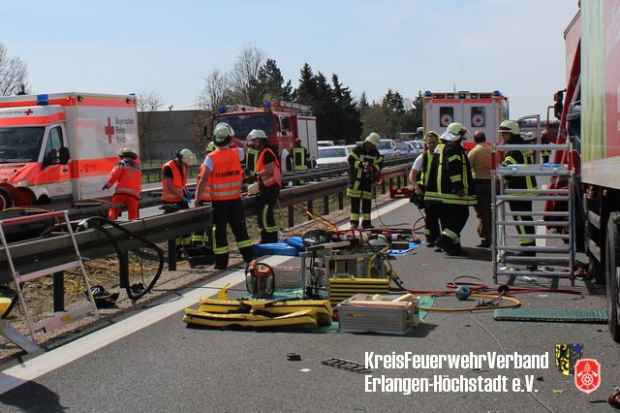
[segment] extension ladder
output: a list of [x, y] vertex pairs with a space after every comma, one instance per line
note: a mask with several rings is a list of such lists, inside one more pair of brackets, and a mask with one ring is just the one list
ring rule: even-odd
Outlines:
[[[574, 287], [575, 279], [574, 275], [576, 247], [574, 172], [571, 165], [553, 164], [546, 164], [498, 166], [498, 155], [512, 150], [540, 152], [550, 150], [569, 150], [569, 144], [535, 144], [503, 145], [495, 144], [493, 153], [492, 190], [492, 255], [493, 277], [496, 284], [499, 276], [508, 276], [513, 280], [518, 277], [569, 278]], [[567, 180], [567, 188], [557, 189], [544, 188], [539, 181], [535, 190], [506, 188], [504, 178], [508, 176], [562, 178]], [[509, 211], [509, 201], [532, 201], [532, 211]], [[565, 205], [565, 210], [544, 211], [545, 201], [558, 201]], [[516, 234], [508, 229], [519, 227], [534, 227], [535, 234]], [[527, 239], [536, 241], [536, 246], [519, 246], [510, 240]], [[559, 233], [548, 233], [548, 227], [560, 228]], [[556, 243], [552, 246], [547, 246], [546, 242]], [[524, 220], [520, 217], [528, 217], [532, 220]]]
[[[30, 339], [23, 335], [10, 325], [8, 320], [0, 320], [0, 334], [29, 353], [37, 352], [41, 350], [37, 344], [35, 333], [42, 330], [48, 331], [52, 329], [60, 327], [92, 313], [98, 317], [98, 312], [90, 286], [88, 276], [67, 211], [54, 211], [45, 213], [0, 220], [0, 241], [5, 252], [10, 272], [16, 287], [20, 308], [25, 317], [30, 335]], [[48, 219], [59, 219], [60, 217], [64, 222], [71, 240], [75, 256], [73, 260], [59, 265], [41, 270], [23, 274], [18, 271], [12, 256], [10, 246], [7, 241], [5, 227], [18, 225]], [[23, 294], [23, 284], [51, 274], [74, 269], [79, 268], [84, 279], [89, 300], [87, 304], [75, 306], [71, 310], [55, 313], [53, 317], [35, 324]]]

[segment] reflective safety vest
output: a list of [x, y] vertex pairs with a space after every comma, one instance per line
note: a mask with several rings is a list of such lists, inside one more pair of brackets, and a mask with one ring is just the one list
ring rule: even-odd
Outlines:
[[297, 171], [302, 171], [307, 170], [306, 161], [306, 149], [302, 147], [295, 147], [293, 148], [294, 170]]
[[250, 146], [247, 150], [246, 157], [246, 171], [247, 169], [249, 175], [253, 175], [256, 173], [257, 161], [259, 155], [259, 151], [258, 150], [251, 147]]
[[141, 190], [141, 182], [142, 176], [140, 168], [139, 161], [130, 159], [121, 159], [111, 172], [108, 180], [106, 186], [110, 187], [116, 183], [115, 194], [127, 194], [139, 199]]
[[[259, 154], [256, 164], [256, 172], [258, 176], [258, 180], [261, 187], [271, 187], [275, 186], [282, 187], [282, 178], [280, 166], [277, 156], [269, 147], [265, 147]], [[273, 157], [273, 162], [266, 164], [264, 160], [266, 153], [270, 153]]]
[[[502, 166], [519, 165], [531, 165], [535, 164], [534, 153], [531, 151], [522, 151], [515, 150], [507, 152], [502, 162]], [[536, 178], [533, 176], [506, 176], [505, 180], [507, 188], [514, 189], [521, 189], [534, 190], [537, 186]], [[517, 195], [528, 195], [528, 192], [523, 192]]]
[[209, 200], [215, 202], [237, 200], [241, 199], [241, 188], [243, 180], [243, 173], [240, 162], [238, 149], [234, 148], [219, 148], [208, 155], [213, 163], [213, 168], [209, 173], [207, 180], [206, 190], [208, 194], [205, 199], [202, 194], [199, 194], [199, 199], [204, 200]]
[[426, 187], [428, 183], [428, 179], [430, 175], [430, 169], [431, 167], [433, 154], [429, 150], [425, 150], [423, 159], [422, 170], [417, 173], [416, 179], [416, 183], [421, 186]]
[[[186, 188], [189, 169], [184, 163], [181, 170], [179, 164], [176, 160], [170, 160], [162, 166], [162, 194], [161, 198], [163, 202], [176, 203], [183, 201], [183, 198], [178, 195], [178, 192], [185, 192]], [[163, 171], [167, 167], [172, 171], [172, 182], [168, 179], [163, 177]], [[168, 186], [172, 184], [172, 188]]]
[[354, 198], [359, 198], [372, 199], [372, 187], [374, 183], [375, 177], [380, 171], [382, 167], [383, 158], [378, 151], [367, 153], [362, 145], [358, 145], [351, 153], [348, 158], [349, 166], [350, 185], [347, 189], [347, 196]]
[[[199, 168], [199, 171], [196, 182], [196, 190], [198, 190], [201, 186], [202, 182], [205, 178], [206, 172], [206, 166], [203, 161]], [[197, 199], [203, 201], [209, 202], [211, 201], [210, 192], [205, 189], [207, 188], [202, 188], [204, 189], [197, 194]]]
[[[473, 194], [472, 188], [470, 184], [473, 180], [471, 170], [467, 156], [463, 149], [453, 151], [454, 147], [441, 143], [435, 149], [432, 160], [432, 164], [425, 179], [427, 184], [424, 199], [426, 201], [437, 201], [445, 204], [458, 205], [476, 205], [476, 198]], [[462, 196], [457, 193], [463, 192]]]

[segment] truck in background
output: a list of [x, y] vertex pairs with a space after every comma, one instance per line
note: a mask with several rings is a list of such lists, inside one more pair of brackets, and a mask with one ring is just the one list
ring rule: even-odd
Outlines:
[[296, 138], [300, 140], [302, 146], [306, 147], [313, 159], [318, 159], [317, 126], [317, 118], [312, 115], [310, 106], [280, 101], [266, 102], [264, 108], [240, 105], [222, 106], [214, 118], [214, 123], [225, 122], [231, 125], [236, 135], [236, 144], [244, 147], [246, 137], [252, 129], [262, 129], [267, 134], [269, 142], [281, 152], [285, 149], [291, 154]]
[[[479, 130], [485, 132], [488, 143], [495, 143], [497, 135], [497, 130], [501, 122], [509, 117], [509, 111], [508, 98], [498, 91], [476, 93], [467, 91], [453, 92], [437, 92], [425, 91], [423, 99], [423, 126], [425, 131], [432, 130], [440, 134], [444, 133], [448, 125], [453, 122], [460, 122], [468, 129], [471, 134]], [[462, 143], [467, 151], [474, 146], [472, 138]]]
[[93, 198], [110, 196], [112, 192], [101, 189], [118, 159], [117, 155], [121, 148], [127, 147], [139, 153], [137, 122], [136, 99], [134, 95], [111, 95], [80, 93], [58, 93], [4, 97], [0, 98], [0, 210], [12, 207], [26, 207], [38, 203], [42, 204], [58, 201], [80, 201]]

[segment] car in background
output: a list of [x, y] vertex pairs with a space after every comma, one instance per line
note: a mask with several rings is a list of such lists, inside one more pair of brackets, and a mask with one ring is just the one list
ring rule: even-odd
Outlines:
[[335, 146], [333, 140], [319, 140], [317, 143], [318, 147], [322, 147]]
[[414, 148], [413, 153], [413, 154], [417, 155], [421, 154], [424, 150], [424, 145], [425, 145], [423, 140], [415, 140], [414, 141], [410, 141], [406, 142], [408, 143]]
[[416, 153], [416, 149], [411, 143], [407, 142], [398, 142], [396, 145], [395, 154], [401, 156], [410, 155]]
[[346, 164], [348, 161], [348, 157], [351, 152], [353, 148], [351, 144], [347, 146], [324, 146], [318, 148], [319, 152], [317, 162], [317, 166], [321, 167], [321, 166], [342, 164]]
[[379, 142], [378, 150], [380, 154], [386, 158], [396, 156], [396, 143], [391, 139], [381, 139]]

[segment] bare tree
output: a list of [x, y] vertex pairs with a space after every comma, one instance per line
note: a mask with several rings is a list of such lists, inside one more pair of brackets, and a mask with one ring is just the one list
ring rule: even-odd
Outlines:
[[230, 77], [232, 88], [240, 103], [250, 105], [260, 105], [262, 96], [258, 79], [259, 71], [265, 60], [265, 54], [253, 46], [247, 46], [241, 52], [231, 72]]
[[163, 106], [163, 102], [160, 95], [153, 91], [148, 92], [142, 91], [137, 93], [137, 107], [139, 112], [147, 112], [156, 111]]
[[229, 75], [217, 69], [216, 69], [207, 76], [203, 89], [198, 97], [198, 105], [201, 109], [215, 111], [222, 105], [228, 103], [231, 95]]
[[21, 92], [26, 92], [27, 86], [27, 65], [20, 58], [8, 56], [6, 47], [0, 43], [0, 95], [3, 96], [15, 95]]

